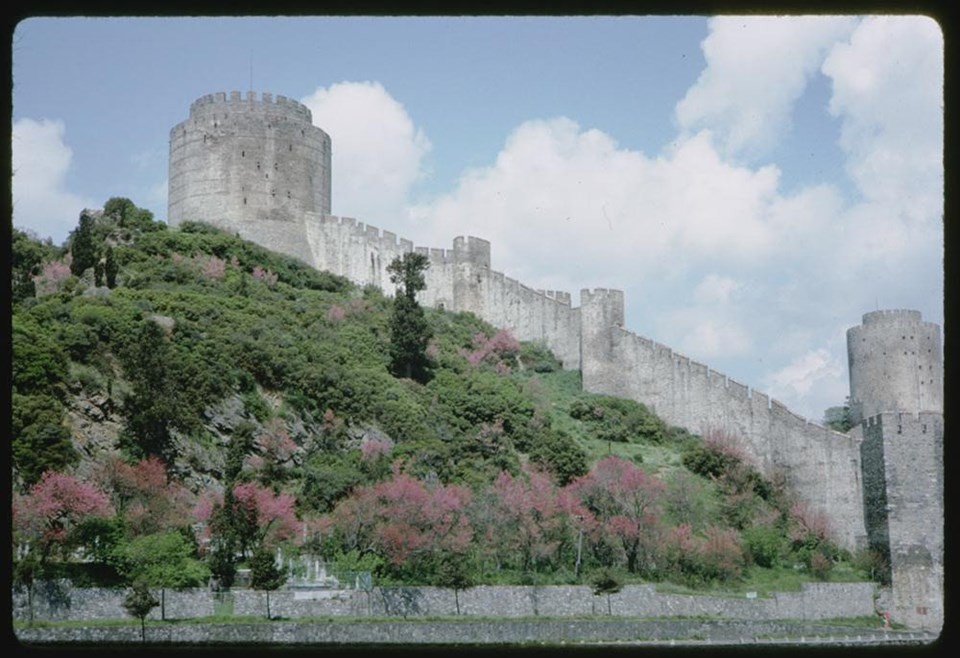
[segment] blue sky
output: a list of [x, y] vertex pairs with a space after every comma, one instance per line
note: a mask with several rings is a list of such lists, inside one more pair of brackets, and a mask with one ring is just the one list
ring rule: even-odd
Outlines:
[[935, 22], [922, 17], [687, 17], [531, 18], [31, 19], [19, 25], [13, 37], [14, 224], [60, 243], [76, 224], [80, 209], [123, 195], [165, 219], [168, 130], [186, 117], [192, 100], [209, 92], [251, 89], [305, 101], [333, 141], [333, 211], [397, 232], [423, 246], [448, 247], [457, 234], [491, 239], [493, 267], [536, 287], [571, 291], [576, 304], [580, 288], [613, 287], [625, 290], [628, 327], [779, 399], [802, 415], [819, 420], [825, 407], [842, 403], [847, 391], [845, 329], [876, 308], [918, 308], [926, 319], [943, 324], [942, 216], [943, 36]]

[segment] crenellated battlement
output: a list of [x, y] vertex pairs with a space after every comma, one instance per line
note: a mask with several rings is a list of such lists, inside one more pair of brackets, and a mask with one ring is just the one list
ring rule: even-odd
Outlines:
[[893, 320], [905, 320], [917, 322], [921, 322], [922, 318], [920, 311], [905, 309], [885, 309], [869, 312], [863, 315], [862, 322], [865, 325], [886, 322]]
[[312, 112], [304, 105], [287, 97], [280, 95], [275, 96], [271, 93], [265, 92], [258, 96], [257, 92], [248, 91], [245, 95], [238, 91], [231, 91], [229, 96], [224, 92], [216, 92], [202, 96], [194, 101], [190, 107], [190, 116], [194, 117], [223, 107], [228, 111], [235, 109], [249, 110], [255, 108], [274, 111], [279, 110], [306, 121], [312, 124]]
[[[620, 327], [616, 327], [617, 343], [624, 347], [629, 346], [629, 356], [621, 355], [613, 364], [631, 363], [640, 365], [636, 367], [656, 373], [656, 381], [639, 393], [628, 390], [616, 394], [641, 400], [652, 406], [669, 422], [695, 428], [698, 422], [688, 410], [693, 409], [715, 408], [717, 418], [730, 417], [733, 411], [739, 409], [750, 416], [750, 421], [739, 423], [743, 427], [754, 426], [758, 421], [756, 414], [768, 414], [794, 427], [806, 427], [821, 431], [827, 436], [846, 439], [847, 435], [833, 430], [793, 412], [781, 402], [724, 374], [673, 350], [668, 346]], [[770, 421], [762, 420], [761, 425], [768, 429]], [[666, 391], [674, 391], [670, 396]]]

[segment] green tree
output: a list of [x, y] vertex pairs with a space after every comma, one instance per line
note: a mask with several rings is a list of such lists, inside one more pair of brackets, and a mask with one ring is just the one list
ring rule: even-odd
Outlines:
[[23, 394], [44, 393], [63, 396], [63, 384], [67, 378], [68, 368], [67, 356], [55, 340], [48, 329], [29, 319], [14, 316], [12, 323], [12, 335], [13, 357], [11, 365], [13, 386], [16, 391]]
[[261, 547], [254, 552], [250, 561], [251, 575], [251, 587], [256, 590], [264, 591], [266, 595], [266, 618], [271, 620], [270, 605], [270, 591], [276, 590], [286, 582], [286, 576], [276, 565], [274, 556], [268, 549]]
[[234, 496], [234, 486], [240, 476], [245, 458], [252, 451], [256, 426], [248, 421], [242, 421], [234, 427], [227, 453], [223, 477], [224, 483], [224, 495], [223, 504], [216, 508], [210, 522], [213, 543], [208, 560], [209, 569], [221, 587], [228, 589], [235, 583], [238, 558], [248, 535], [252, 532], [251, 520], [244, 515]]
[[51, 245], [45, 245], [26, 232], [13, 228], [11, 238], [11, 301], [15, 304], [27, 298], [34, 297], [36, 292], [34, 281], [34, 277], [41, 273], [43, 262], [53, 257], [53, 249]]
[[161, 618], [165, 619], [164, 593], [166, 588], [181, 589], [205, 584], [209, 576], [209, 570], [201, 561], [195, 558], [195, 547], [178, 531], [168, 531], [141, 536], [120, 547], [125, 573], [149, 586], [161, 588]]
[[422, 254], [409, 252], [395, 259], [387, 267], [391, 282], [398, 286], [393, 306], [393, 312], [390, 323], [391, 337], [390, 349], [391, 369], [395, 376], [408, 378], [424, 383], [429, 377], [428, 369], [429, 361], [425, 353], [432, 333], [422, 308], [416, 300], [416, 294], [426, 288], [424, 273], [430, 266], [428, 258]]
[[130, 199], [122, 197], [113, 197], [104, 204], [104, 216], [114, 221], [116, 225], [125, 231], [133, 234], [159, 231], [165, 229], [165, 224], [154, 221], [152, 212], [148, 210], [137, 207]]
[[570, 435], [564, 432], [547, 428], [535, 434], [531, 442], [532, 446], [528, 451], [531, 461], [544, 467], [553, 475], [560, 486], [565, 486], [581, 475], [585, 475], [588, 471], [587, 454]]
[[116, 280], [119, 269], [119, 266], [116, 259], [112, 245], [107, 245], [105, 249], [105, 253], [104, 257], [105, 261], [105, 274], [107, 287], [113, 289], [116, 285]]
[[70, 250], [72, 258], [70, 268], [73, 275], [80, 276], [88, 269], [96, 264], [98, 251], [96, 243], [95, 226], [95, 219], [84, 212], [80, 217], [78, 226], [72, 233]]
[[63, 407], [59, 401], [49, 395], [21, 395], [15, 392], [12, 396], [11, 435], [11, 454], [14, 466], [24, 485], [31, 485], [38, 481], [45, 471], [61, 471], [79, 461], [79, 454], [73, 446], [70, 431], [63, 423]]
[[602, 594], [606, 595], [607, 600], [608, 614], [612, 614], [610, 595], [621, 591], [624, 585], [624, 580], [621, 574], [609, 568], [604, 568], [595, 574], [592, 580], [593, 593], [598, 596]]
[[14, 585], [24, 588], [27, 591], [29, 623], [33, 623], [34, 616], [33, 603], [33, 592], [35, 582], [43, 577], [47, 566], [38, 553], [34, 551], [29, 551], [22, 557], [15, 561], [12, 575]]
[[466, 556], [445, 551], [440, 557], [434, 571], [434, 584], [440, 587], [453, 589], [455, 595], [456, 613], [460, 616], [459, 592], [474, 586], [476, 582], [467, 562]]
[[836, 406], [826, 409], [824, 413], [824, 422], [826, 426], [836, 431], [844, 433], [848, 432], [853, 426], [850, 416], [849, 401], [842, 406]]
[[126, 356], [124, 369], [133, 386], [133, 392], [124, 403], [127, 420], [127, 427], [122, 438], [124, 446], [136, 457], [157, 456], [170, 466], [174, 461], [171, 428], [184, 426], [182, 419], [191, 406], [187, 398], [187, 392], [176, 380], [176, 363], [174, 351], [163, 330], [157, 323], [147, 320], [136, 334]]
[[147, 585], [143, 581], [138, 581], [131, 588], [124, 601], [124, 607], [130, 615], [139, 618], [141, 622], [141, 639], [145, 644], [145, 619], [152, 609], [160, 605], [159, 601], [151, 594]]

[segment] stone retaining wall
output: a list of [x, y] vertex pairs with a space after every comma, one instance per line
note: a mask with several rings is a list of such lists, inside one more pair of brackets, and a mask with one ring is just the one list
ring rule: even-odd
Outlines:
[[[268, 624], [196, 624], [146, 627], [145, 639], [148, 644], [222, 644], [239, 645], [272, 644], [353, 645], [389, 644], [396, 645], [429, 644], [437, 645], [532, 644], [570, 645], [607, 642], [630, 643], [688, 641], [719, 644], [778, 643], [787, 638], [819, 644], [852, 643], [926, 643], [936, 638], [920, 634], [788, 622], [745, 622], [702, 620], [609, 620], [536, 620], [411, 622], [364, 622], [342, 623], [318, 622], [276, 622]], [[141, 642], [140, 625], [115, 627], [55, 628], [22, 628], [17, 630], [17, 639], [24, 644], [137, 644]]]
[[[351, 591], [282, 589], [270, 593], [270, 611], [273, 618], [394, 616], [413, 617], [457, 615], [457, 598], [462, 616], [533, 617], [574, 617], [596, 615], [645, 618], [710, 616], [716, 618], [760, 621], [781, 619], [812, 620], [875, 615], [874, 583], [806, 583], [799, 592], [779, 592], [768, 598], [743, 598], [683, 595], [658, 593], [653, 585], [627, 585], [617, 594], [595, 596], [588, 586], [480, 586], [459, 592], [435, 587], [398, 587], [376, 588], [369, 592]], [[74, 588], [65, 582], [36, 584], [33, 596], [33, 619], [38, 620], [77, 620], [122, 619], [128, 616], [122, 606], [127, 590], [106, 588]], [[183, 591], [163, 591], [165, 619], [192, 619], [227, 613], [236, 616], [266, 616], [266, 592], [240, 588], [219, 595], [206, 589], [191, 589]], [[13, 618], [20, 621], [30, 617], [25, 590], [13, 591]], [[161, 619], [161, 609], [155, 608], [147, 619]], [[162, 592], [153, 591], [159, 600]]]

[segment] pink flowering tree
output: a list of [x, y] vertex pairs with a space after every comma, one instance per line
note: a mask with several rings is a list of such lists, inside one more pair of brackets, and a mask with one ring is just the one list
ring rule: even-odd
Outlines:
[[825, 515], [812, 509], [804, 503], [795, 503], [790, 506], [787, 527], [787, 534], [792, 552], [819, 578], [825, 578], [831, 569], [839, 552], [833, 539], [829, 522]]
[[383, 558], [394, 573], [416, 572], [422, 565], [444, 554], [466, 555], [473, 536], [467, 512], [471, 496], [469, 489], [457, 485], [427, 484], [401, 471], [398, 462], [390, 479], [370, 486], [359, 487], [333, 511], [334, 527], [344, 549], [375, 553]]
[[723, 581], [736, 579], [742, 574], [746, 561], [739, 534], [735, 529], [708, 526], [702, 535], [695, 534], [689, 524], [682, 524], [667, 531], [664, 540], [662, 558], [667, 569], [680, 579], [694, 585], [716, 580]]
[[233, 487], [234, 500], [245, 531], [242, 544], [245, 554], [255, 547], [264, 546], [272, 549], [284, 542], [297, 539], [298, 524], [294, 510], [295, 500], [291, 495], [282, 493], [278, 494], [255, 483], [239, 483]]
[[252, 275], [255, 280], [262, 281], [269, 287], [273, 287], [278, 281], [278, 274], [276, 274], [267, 269], [265, 269], [258, 265], [255, 265], [252, 271]]
[[273, 549], [286, 542], [296, 543], [302, 539], [302, 527], [296, 516], [294, 496], [276, 492], [252, 482], [242, 482], [235, 485], [226, 496], [217, 492], [208, 491], [199, 496], [193, 510], [193, 519], [199, 527], [198, 538], [202, 551], [209, 554], [220, 552], [227, 560], [234, 562], [238, 556], [250, 556], [259, 548]]
[[226, 262], [215, 256], [210, 256], [202, 257], [195, 258], [200, 268], [201, 273], [205, 278], [213, 280], [223, 280], [226, 270]]
[[662, 540], [662, 532], [660, 501], [664, 486], [660, 480], [648, 474], [631, 462], [616, 456], [609, 456], [598, 462], [590, 472], [571, 483], [570, 488], [599, 521], [598, 532], [593, 538], [596, 546], [611, 541], [621, 549], [629, 571], [633, 573], [648, 573], [655, 569], [656, 559]]
[[164, 464], [159, 458], [152, 456], [130, 465], [117, 457], [102, 464], [94, 476], [95, 481], [101, 489], [109, 495], [113, 506], [124, 521], [129, 535], [137, 536], [175, 529], [184, 525], [194, 504], [193, 495], [179, 482], [170, 479]]
[[65, 282], [72, 276], [69, 259], [69, 254], [66, 259], [50, 261], [44, 264], [40, 273], [34, 279], [35, 288], [37, 297], [55, 293], [63, 289]]
[[498, 566], [511, 566], [526, 571], [535, 571], [558, 566], [563, 548], [574, 546], [577, 524], [590, 515], [568, 492], [558, 489], [549, 475], [526, 466], [522, 473], [516, 476], [504, 471], [499, 474], [489, 489], [485, 509], [479, 511], [478, 519], [486, 554], [495, 558]]
[[333, 303], [329, 308], [326, 314], [326, 319], [332, 323], [337, 323], [341, 322], [346, 318], [347, 312], [342, 306]]
[[26, 495], [16, 496], [13, 502], [13, 525], [15, 537], [21, 545], [37, 548], [43, 560], [54, 557], [64, 560], [68, 559], [72, 549], [76, 547], [77, 531], [88, 518], [108, 518], [114, 513], [108, 496], [93, 485], [63, 473], [48, 471], [42, 475], [40, 480], [30, 488]]
[[500, 329], [491, 338], [482, 332], [475, 334], [472, 340], [472, 348], [461, 352], [472, 366], [477, 366], [483, 363], [493, 366], [499, 374], [508, 374], [511, 370], [511, 364], [515, 363], [520, 351], [520, 344], [507, 329]]
[[290, 435], [285, 422], [280, 418], [273, 418], [265, 426], [262, 432], [254, 440], [254, 452], [246, 458], [246, 465], [253, 470], [260, 482], [266, 485], [271, 485], [285, 480], [291, 467], [296, 464], [299, 453], [298, 447]]

